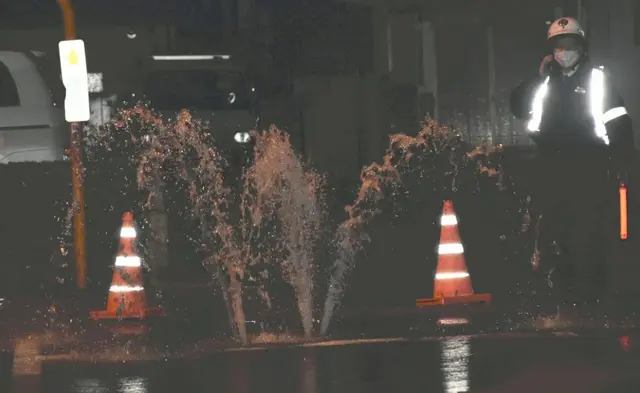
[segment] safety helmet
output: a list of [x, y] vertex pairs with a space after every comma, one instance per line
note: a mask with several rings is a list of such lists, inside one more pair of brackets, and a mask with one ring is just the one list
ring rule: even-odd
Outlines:
[[585, 39], [586, 35], [584, 30], [580, 24], [576, 19], [569, 17], [562, 17], [552, 22], [549, 27], [548, 32], [547, 38], [550, 39], [560, 36], [565, 35], [572, 35], [580, 37], [581, 39]]

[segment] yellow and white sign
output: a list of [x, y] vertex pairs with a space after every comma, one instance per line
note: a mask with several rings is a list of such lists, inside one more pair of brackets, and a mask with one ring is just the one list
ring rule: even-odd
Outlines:
[[61, 77], [66, 90], [65, 101], [65, 118], [67, 122], [79, 122], [88, 121], [90, 117], [89, 87], [84, 41], [79, 40], [67, 40], [59, 42], [59, 50], [61, 66]]

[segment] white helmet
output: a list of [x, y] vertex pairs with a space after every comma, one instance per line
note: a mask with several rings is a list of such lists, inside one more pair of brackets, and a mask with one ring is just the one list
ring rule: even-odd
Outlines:
[[569, 17], [564, 17], [556, 20], [550, 24], [548, 31], [548, 39], [559, 36], [564, 35], [576, 35], [584, 39], [585, 37], [585, 32], [577, 20], [573, 18]]

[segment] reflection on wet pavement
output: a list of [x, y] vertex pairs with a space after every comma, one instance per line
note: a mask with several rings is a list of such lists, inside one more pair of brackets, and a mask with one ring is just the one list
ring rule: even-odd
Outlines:
[[304, 357], [301, 362], [300, 392], [309, 393], [318, 393], [317, 369], [315, 352], [311, 350], [305, 353]]
[[138, 393], [149, 393], [147, 386], [148, 382], [145, 378], [139, 377], [124, 377], [115, 380], [113, 384], [108, 384], [104, 380], [98, 379], [86, 379], [80, 378], [74, 381], [72, 385], [72, 391], [75, 393]]
[[443, 375], [444, 393], [450, 393], [468, 392], [469, 388], [469, 361], [471, 354], [471, 339], [468, 337], [454, 337], [441, 339], [441, 368]]
[[[617, 383], [615, 392], [622, 393], [618, 385], [628, 386], [628, 380], [620, 382], [620, 376], [636, 377], [611, 363], [612, 358], [594, 352], [595, 343], [586, 339], [541, 337], [492, 339], [458, 336], [410, 342], [375, 343], [325, 346], [218, 353], [202, 360], [193, 360], [104, 365], [90, 364], [50, 364], [43, 367], [43, 392], [58, 393], [206, 393], [215, 392], [242, 393], [265, 392], [292, 393], [385, 393], [393, 392], [438, 393], [533, 391], [544, 381], [551, 381], [560, 376], [583, 371], [591, 376], [599, 375], [601, 386]], [[579, 385], [570, 380], [563, 383], [563, 392], [590, 393], [603, 393], [608, 390], [576, 390]], [[586, 376], [574, 380], [584, 386], [592, 387]], [[619, 345], [616, 338], [611, 338], [612, 348]], [[613, 357], [625, 356], [623, 349]], [[548, 386], [543, 391], [552, 392]]]

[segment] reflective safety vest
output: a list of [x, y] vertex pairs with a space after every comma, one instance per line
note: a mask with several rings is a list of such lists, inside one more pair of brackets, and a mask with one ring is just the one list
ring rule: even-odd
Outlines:
[[[626, 108], [622, 106], [615, 107], [606, 111], [604, 110], [605, 100], [605, 77], [603, 67], [592, 68], [589, 84], [589, 92], [590, 111], [594, 121], [595, 132], [606, 144], [610, 144], [606, 129], [606, 124], [612, 120], [627, 114]], [[535, 92], [532, 103], [531, 116], [527, 126], [528, 131], [533, 132], [538, 132], [541, 124], [544, 108], [544, 103], [548, 93], [550, 77], [548, 75]]]

